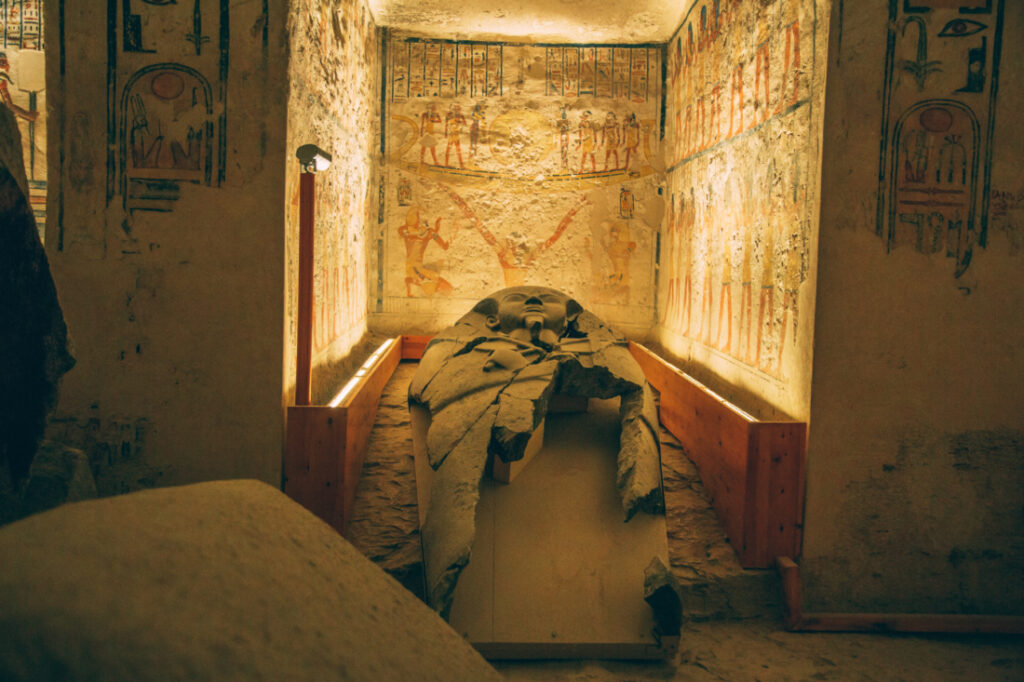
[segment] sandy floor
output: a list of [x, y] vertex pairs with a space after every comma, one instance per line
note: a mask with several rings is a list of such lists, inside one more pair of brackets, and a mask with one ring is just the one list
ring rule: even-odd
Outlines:
[[880, 635], [784, 632], [780, 623], [757, 620], [706, 622], [684, 626], [682, 650], [675, 664], [589, 661], [568, 661], [495, 662], [495, 667], [510, 680], [577, 681], [629, 680], [893, 680], [920, 681], [945, 680], [1024, 680], [1024, 636]]

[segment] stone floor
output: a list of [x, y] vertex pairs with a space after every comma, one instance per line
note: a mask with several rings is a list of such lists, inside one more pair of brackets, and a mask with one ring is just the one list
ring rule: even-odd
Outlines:
[[[671, 566], [685, 589], [683, 645], [677, 661], [662, 664], [590, 661], [497, 662], [495, 666], [511, 680], [1024, 680], [1024, 637], [884, 635], [813, 633], [788, 633], [781, 628], [780, 590], [775, 572], [742, 570], [711, 509], [696, 471], [672, 435], [662, 431], [662, 455]], [[421, 561], [411, 436], [406, 400], [407, 386], [418, 365], [403, 361], [385, 389], [364, 466], [348, 535], [353, 544], [417, 595], [422, 595]]]

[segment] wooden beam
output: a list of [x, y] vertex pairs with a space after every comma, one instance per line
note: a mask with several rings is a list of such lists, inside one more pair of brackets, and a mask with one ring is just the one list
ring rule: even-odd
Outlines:
[[339, 406], [293, 406], [288, 408], [285, 466], [285, 493], [343, 534], [352, 515], [355, 492], [382, 392], [401, 357], [401, 343], [395, 341], [365, 373]]
[[352, 515], [355, 493], [383, 389], [391, 377], [401, 358], [401, 343], [395, 341], [368, 372], [342, 405], [345, 409], [346, 429], [343, 502], [343, 521], [340, 530], [343, 534]]
[[312, 341], [314, 238], [315, 174], [303, 172], [300, 176], [298, 287], [297, 318], [297, 348], [295, 398], [295, 405], [302, 406], [310, 404], [310, 388], [312, 365]]
[[710, 500], [743, 566], [749, 568], [770, 567], [779, 555], [798, 555], [801, 540], [806, 423], [793, 421], [762, 421], [719, 395], [641, 345], [630, 342], [630, 349], [651, 385], [660, 392], [660, 421], [680, 442], [697, 467]]
[[799, 632], [862, 632], [885, 633], [892, 632], [945, 633], [1024, 634], [1024, 617], [1008, 615], [911, 613], [803, 613], [802, 608], [802, 588], [798, 565], [790, 557], [779, 557], [776, 564], [782, 581], [784, 609], [784, 623], [787, 630]]
[[433, 337], [432, 335], [401, 335], [401, 360], [417, 360], [421, 359], [427, 345]]

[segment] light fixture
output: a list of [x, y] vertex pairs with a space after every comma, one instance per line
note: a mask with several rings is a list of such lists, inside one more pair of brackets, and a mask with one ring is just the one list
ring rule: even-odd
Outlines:
[[382, 343], [367, 359], [355, 374], [343, 387], [327, 406], [333, 408], [338, 407], [355, 388], [359, 383], [380, 360], [389, 347], [395, 342], [395, 338], [389, 338]]
[[299, 161], [303, 172], [308, 173], [314, 173], [326, 170], [330, 166], [332, 159], [331, 155], [313, 144], [306, 144], [297, 148], [296, 155]]

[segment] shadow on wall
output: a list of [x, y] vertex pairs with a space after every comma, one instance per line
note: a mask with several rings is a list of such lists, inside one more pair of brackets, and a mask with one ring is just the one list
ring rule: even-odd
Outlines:
[[30, 204], [17, 124], [11, 112], [0, 106], [0, 187], [0, 521], [8, 520], [21, 505], [17, 493], [28, 475], [45, 427], [47, 417], [56, 403], [60, 379], [75, 363], [68, 347], [67, 331], [45, 253], [41, 244]]

